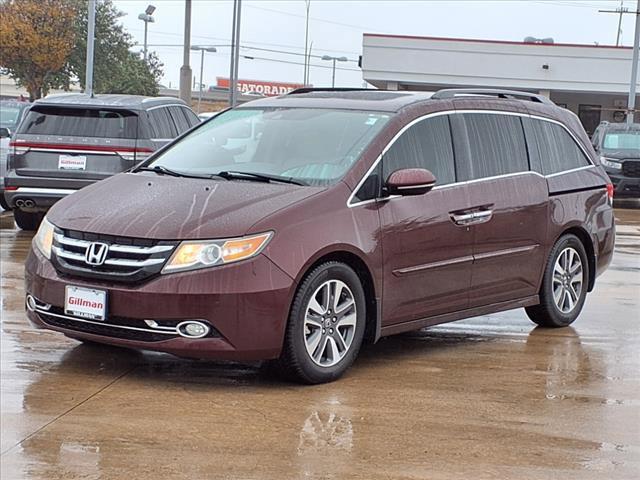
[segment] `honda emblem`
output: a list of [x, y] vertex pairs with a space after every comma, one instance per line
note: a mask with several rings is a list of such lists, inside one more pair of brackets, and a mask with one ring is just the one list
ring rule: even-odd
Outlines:
[[103, 265], [107, 257], [109, 247], [106, 243], [94, 242], [87, 247], [85, 255], [85, 262], [90, 265], [97, 266]]

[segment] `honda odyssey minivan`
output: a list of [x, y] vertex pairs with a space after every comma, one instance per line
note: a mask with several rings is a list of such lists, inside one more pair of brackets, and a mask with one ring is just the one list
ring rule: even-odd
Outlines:
[[29, 319], [36, 325], [81, 340], [171, 353], [183, 357], [241, 360], [271, 360], [291, 378], [311, 384], [336, 380], [354, 361], [363, 342], [375, 342], [380, 337], [473, 316], [522, 307], [533, 322], [546, 327], [566, 327], [577, 318], [596, 279], [610, 264], [614, 242], [613, 189], [576, 115], [530, 93], [489, 90], [444, 90], [434, 94], [387, 91], [301, 89], [285, 96], [256, 100], [207, 120], [134, 169], [85, 188], [55, 204], [39, 228], [26, 263], [26, 305]]

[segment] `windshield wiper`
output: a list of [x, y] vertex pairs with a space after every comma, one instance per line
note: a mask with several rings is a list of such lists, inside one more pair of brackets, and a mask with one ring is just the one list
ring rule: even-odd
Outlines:
[[219, 175], [198, 175], [185, 173], [176, 171], [160, 165], [157, 165], [153, 167], [140, 167], [135, 170], [135, 172], [144, 171], [150, 171], [162, 175], [167, 175], [177, 177], [191, 178], [202, 179], [210, 179]]
[[309, 184], [303, 181], [288, 177], [276, 175], [259, 173], [238, 171], [221, 171], [216, 175], [229, 180], [234, 179], [238, 179], [258, 181], [268, 183], [273, 181], [303, 186], [308, 186]]

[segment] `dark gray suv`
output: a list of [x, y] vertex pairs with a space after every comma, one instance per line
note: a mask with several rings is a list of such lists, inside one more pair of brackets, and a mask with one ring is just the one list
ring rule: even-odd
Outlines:
[[640, 198], [640, 124], [636, 123], [630, 124], [602, 122], [595, 131], [592, 140], [594, 148], [601, 157], [601, 162], [613, 184], [616, 198]]
[[45, 212], [59, 199], [85, 186], [131, 168], [155, 151], [200, 122], [194, 112], [182, 101], [174, 98], [148, 97], [125, 95], [97, 95], [92, 97], [82, 94], [62, 94], [39, 100], [34, 103], [15, 134], [10, 145], [7, 175], [5, 179], [5, 198], [19, 227], [26, 230], [35, 230]]

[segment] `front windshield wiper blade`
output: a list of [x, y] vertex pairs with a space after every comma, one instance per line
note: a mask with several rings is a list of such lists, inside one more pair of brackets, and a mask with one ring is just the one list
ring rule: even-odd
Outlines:
[[251, 172], [235, 171], [221, 171], [216, 175], [229, 180], [236, 179], [251, 180], [265, 182], [269, 182], [273, 181], [303, 186], [308, 186], [309, 184], [303, 181], [295, 179], [291, 177]]
[[140, 167], [134, 170], [135, 172], [144, 171], [150, 171], [159, 174], [163, 175], [167, 175], [177, 177], [191, 178], [202, 179], [210, 179], [214, 177], [218, 177], [218, 175], [198, 175], [185, 173], [176, 171], [160, 165], [157, 165], [153, 167]]

